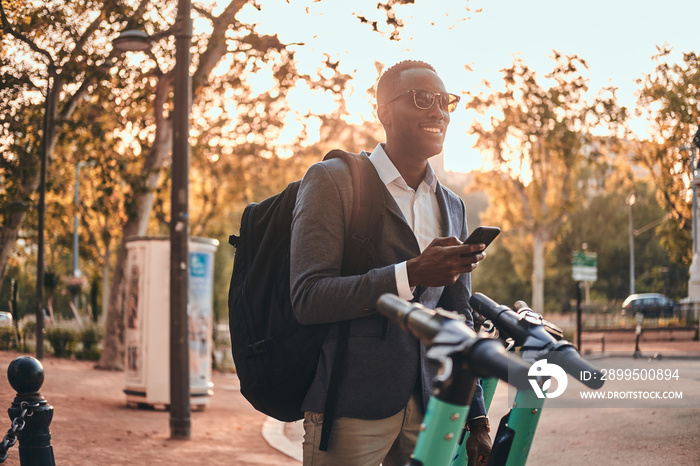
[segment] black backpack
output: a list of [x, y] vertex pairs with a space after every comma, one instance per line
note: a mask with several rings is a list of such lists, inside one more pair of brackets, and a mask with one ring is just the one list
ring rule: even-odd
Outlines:
[[[295, 181], [278, 194], [258, 203], [249, 204], [242, 214], [240, 236], [231, 235], [229, 241], [236, 249], [229, 293], [229, 323], [233, 356], [243, 395], [257, 410], [282, 421], [294, 421], [302, 418], [301, 404], [316, 372], [321, 347], [328, 330], [328, 325], [300, 325], [293, 314], [290, 296], [290, 234], [292, 216], [300, 181]], [[323, 159], [342, 158], [351, 170], [354, 191], [352, 214], [344, 252], [342, 275], [366, 273], [375, 262], [375, 245], [379, 242], [384, 206], [383, 183], [366, 155], [335, 150], [328, 153]], [[329, 391], [326, 413], [329, 431], [332, 423], [335, 400], [347, 348], [347, 337], [345, 335], [340, 360], [336, 357], [331, 377], [336, 389]], [[341, 335], [349, 333], [349, 323], [341, 325]]]

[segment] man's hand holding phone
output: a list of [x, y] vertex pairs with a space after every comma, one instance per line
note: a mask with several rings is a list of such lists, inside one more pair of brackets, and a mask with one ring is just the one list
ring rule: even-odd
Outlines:
[[480, 226], [475, 229], [469, 236], [465, 242], [465, 244], [483, 244], [482, 249], [479, 250], [479, 252], [483, 251], [500, 233], [500, 228], [496, 227], [486, 226]]
[[455, 237], [437, 238], [417, 257], [407, 261], [407, 269], [410, 286], [429, 286], [433, 287], [448, 286], [455, 283], [461, 274], [471, 272], [477, 267], [478, 263], [487, 256], [483, 251], [486, 245], [482, 243], [470, 244], [462, 243]]

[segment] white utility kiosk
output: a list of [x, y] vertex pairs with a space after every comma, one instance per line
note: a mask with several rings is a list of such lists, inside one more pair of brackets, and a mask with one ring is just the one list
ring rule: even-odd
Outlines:
[[[127, 240], [126, 285], [122, 303], [125, 319], [125, 367], [127, 404], [141, 407], [170, 406], [170, 346], [169, 342], [170, 326], [170, 240], [166, 237], [135, 237]], [[189, 247], [188, 337], [189, 345], [189, 366], [191, 405], [195, 408], [203, 408], [208, 405], [213, 386], [211, 381], [213, 308], [214, 254], [218, 246], [218, 241], [204, 238], [190, 238]]]

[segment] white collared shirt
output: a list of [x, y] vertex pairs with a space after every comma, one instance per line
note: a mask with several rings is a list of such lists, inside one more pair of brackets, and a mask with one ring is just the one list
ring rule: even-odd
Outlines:
[[[421, 252], [436, 238], [441, 236], [441, 216], [436, 194], [437, 178], [429, 163], [424, 178], [417, 190], [412, 189], [402, 177], [384, 150], [381, 144], [377, 144], [369, 158], [375, 167], [381, 179], [395, 200], [416, 237]], [[395, 265], [395, 274], [398, 293], [400, 297], [409, 300], [413, 298], [411, 287], [409, 286], [406, 261]]]

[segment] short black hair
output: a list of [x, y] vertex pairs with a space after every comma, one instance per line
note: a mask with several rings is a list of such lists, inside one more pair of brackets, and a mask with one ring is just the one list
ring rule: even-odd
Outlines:
[[392, 97], [391, 92], [396, 85], [401, 72], [412, 69], [427, 69], [437, 73], [433, 66], [425, 62], [416, 60], [406, 60], [395, 64], [386, 70], [379, 79], [376, 88], [376, 96], [377, 104], [380, 105], [386, 102]]

